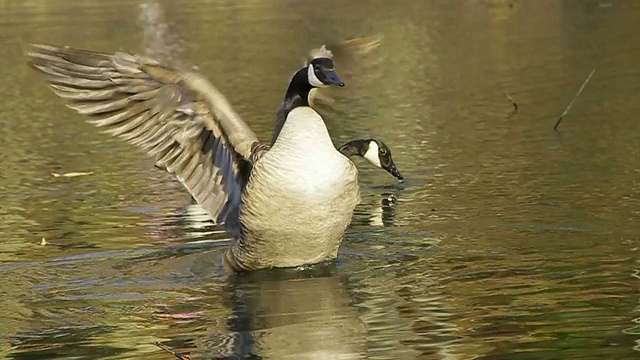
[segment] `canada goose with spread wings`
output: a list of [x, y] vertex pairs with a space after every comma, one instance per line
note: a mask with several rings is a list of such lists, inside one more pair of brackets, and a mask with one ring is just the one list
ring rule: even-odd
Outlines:
[[270, 145], [259, 142], [253, 131], [233, 109], [222, 93], [204, 75], [188, 70], [179, 70], [148, 57], [119, 52], [113, 54], [44, 45], [33, 45], [28, 55], [34, 67], [46, 74], [51, 87], [57, 95], [68, 101], [68, 106], [80, 113], [91, 117], [91, 123], [141, 148], [161, 166], [174, 174], [197, 201], [217, 223], [224, 223], [227, 230], [236, 240], [225, 255], [225, 263], [233, 270], [240, 271], [279, 267], [291, 267], [316, 263], [335, 258], [344, 233], [351, 220], [354, 208], [360, 201], [357, 170], [352, 162], [335, 148], [321, 116], [309, 106], [309, 94], [312, 89], [331, 85], [344, 86], [335, 71], [331, 53], [324, 48], [317, 49], [313, 60], [294, 74], [285, 96], [288, 107], [284, 122], [275, 141]]

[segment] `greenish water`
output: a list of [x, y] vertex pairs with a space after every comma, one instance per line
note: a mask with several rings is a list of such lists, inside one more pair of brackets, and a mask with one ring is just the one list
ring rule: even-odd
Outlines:
[[[320, 43], [376, 33], [383, 35], [378, 76], [347, 84], [337, 113], [327, 114], [327, 123], [336, 143], [371, 135], [385, 140], [407, 181], [398, 185], [390, 176], [358, 159], [363, 195], [335, 265], [306, 272], [278, 271], [232, 277], [224, 275], [219, 258], [231, 240], [199, 215], [182, 188], [134, 147], [100, 132], [70, 110], [46, 88], [43, 78], [26, 65], [24, 51], [29, 41], [109, 51], [140, 51], [142, 32], [136, 21], [139, 3], [132, 1], [0, 1], [0, 79], [0, 144], [0, 319], [0, 357], [11, 359], [172, 359], [152, 343], [158, 341], [195, 358], [334, 359], [627, 359], [639, 357], [640, 133], [638, 129], [640, 44], [637, 40], [640, 1], [322, 1], [177, 1], [164, 4], [173, 29], [186, 40], [188, 60], [210, 76], [262, 139], [269, 139], [277, 105], [304, 52]], [[597, 71], [555, 134], [551, 128], [593, 67]], [[94, 175], [54, 179], [51, 172], [91, 171]], [[520, 105], [516, 114], [503, 93], [507, 93]], [[44, 237], [51, 245], [39, 245]]]

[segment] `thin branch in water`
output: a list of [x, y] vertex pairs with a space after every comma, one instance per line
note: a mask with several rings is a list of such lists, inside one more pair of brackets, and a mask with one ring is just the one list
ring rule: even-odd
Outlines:
[[513, 110], [506, 116], [506, 119], [510, 119], [514, 114], [518, 112], [518, 105], [511, 97], [508, 93], [504, 92], [503, 93], [503, 94], [506, 98], [512, 105], [513, 106]]
[[519, 107], [518, 106], [518, 105], [511, 97], [508, 93], [504, 92], [503, 93], [504, 95], [507, 99], [512, 105], [514, 108], [513, 112], [517, 112]]
[[557, 131], [557, 128], [561, 122], [563, 118], [568, 112], [576, 100], [592, 77], [595, 72], [596, 68], [593, 68], [593, 69], [580, 88], [572, 100], [558, 119], [554, 126], [554, 131]]
[[74, 177], [83, 176], [92, 175], [95, 173], [91, 171], [89, 172], [76, 172], [60, 173], [52, 172], [51, 174], [54, 178], [61, 177]]
[[161, 349], [181, 360], [191, 360], [190, 356], [180, 353], [174, 351], [170, 348], [168, 346], [164, 345], [159, 342], [154, 342], [154, 346], [155, 345]]

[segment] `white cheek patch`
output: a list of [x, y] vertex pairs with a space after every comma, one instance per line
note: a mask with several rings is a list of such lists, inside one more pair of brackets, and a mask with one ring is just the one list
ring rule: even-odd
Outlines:
[[370, 141], [369, 147], [367, 151], [364, 155], [363, 157], [369, 161], [371, 163], [376, 166], [382, 168], [378, 154], [379, 150], [378, 144], [374, 141]]
[[322, 87], [327, 86], [319, 80], [314, 71], [313, 65], [309, 65], [308, 68], [308, 80], [311, 85], [315, 87]]

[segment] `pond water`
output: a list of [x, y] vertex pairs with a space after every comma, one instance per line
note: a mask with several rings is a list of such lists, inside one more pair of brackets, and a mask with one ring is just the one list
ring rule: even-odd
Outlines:
[[[26, 66], [26, 43], [47, 43], [106, 51], [141, 51], [138, 1], [5, 0], [1, 2], [0, 113], [0, 318], [0, 357], [10, 359], [173, 359], [152, 343], [157, 341], [197, 359], [628, 359], [640, 356], [640, 253], [640, 132], [636, 114], [640, 113], [640, 44], [637, 40], [640, 1], [413, 1], [187, 0], [163, 3], [173, 30], [185, 40], [186, 56], [221, 89], [261, 138], [269, 140], [277, 106], [292, 74], [309, 48], [357, 36], [382, 34], [376, 75], [356, 79], [339, 92], [338, 111], [325, 115], [335, 144], [370, 135], [386, 141], [407, 181], [402, 184], [357, 158], [363, 195], [336, 262], [304, 271], [272, 271], [229, 277], [220, 267], [220, 257], [231, 239], [205, 219], [179, 184], [131, 145], [102, 133], [70, 110], [48, 90], [42, 76]], [[552, 126], [594, 67], [596, 72], [555, 133]], [[51, 173], [93, 172], [85, 177], [53, 177]], [[505, 94], [519, 105], [516, 112]]]

